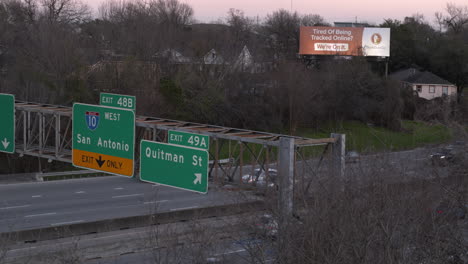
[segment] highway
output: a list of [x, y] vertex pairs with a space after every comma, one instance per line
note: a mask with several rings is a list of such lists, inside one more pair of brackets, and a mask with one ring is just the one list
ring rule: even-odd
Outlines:
[[[122, 217], [141, 215], [153, 212], [163, 212], [234, 203], [239, 202], [239, 197], [231, 192], [221, 191], [211, 188], [206, 195], [191, 192], [163, 186], [141, 182], [136, 179], [117, 176], [43, 182], [35, 182], [0, 185], [0, 232], [4, 232], [79, 223]], [[361, 156], [359, 163], [346, 163], [346, 179], [356, 181], [366, 181], [362, 178], [382, 173], [395, 175], [395, 181], [409, 180], [417, 175], [431, 176], [436, 169], [438, 175], [447, 173], [446, 168], [435, 168], [429, 165], [429, 155], [432, 150], [426, 149], [416, 149], [416, 150]], [[319, 172], [318, 178], [329, 178], [326, 165]], [[312, 167], [316, 167], [317, 159], [309, 162]], [[301, 171], [302, 162], [298, 162], [297, 171]], [[245, 172], [250, 172], [249, 166], [245, 166]]]
[[127, 178], [118, 176], [103, 177], [43, 182], [37, 182], [0, 185], [0, 232], [5, 232], [80, 223], [113, 218], [142, 215], [154, 212], [165, 212], [240, 202], [239, 196], [234, 193], [210, 189], [208, 194], [201, 194], [158, 185], [141, 182], [136, 179]]
[[[151, 212], [164, 212], [232, 203], [238, 202], [239, 197], [227, 191], [217, 191], [211, 188], [206, 195], [191, 192], [163, 186], [141, 182], [136, 179], [117, 176], [43, 182], [37, 182], [0, 185], [0, 232], [5, 232], [19, 230], [87, 222], [99, 220], [147, 214]], [[375, 155], [361, 156], [359, 163], [347, 163], [346, 178], [361, 181], [363, 177], [384, 171], [392, 171], [398, 181], [411, 179], [414, 174], [430, 176], [435, 168], [428, 166], [430, 149], [418, 149], [409, 151], [386, 153]], [[328, 177], [327, 168], [323, 166], [319, 178]], [[316, 160], [309, 165], [316, 166]], [[247, 166], [245, 171], [250, 172]]]
[[271, 263], [274, 259], [273, 241], [267, 238], [252, 237], [249, 231], [257, 220], [258, 215], [252, 214], [241, 214], [241, 215], [202, 219], [185, 222], [180, 222], [164, 224], [153, 227], [145, 227], [94, 234], [84, 235], [77, 238], [71, 237], [33, 243], [23, 243], [0, 248], [0, 263], [2, 263], [1, 252], [5, 253], [3, 261], [13, 264], [26, 263], [33, 261], [35, 263], [88, 263], [92, 264], [131, 263], [251, 263], [252, 257], [264, 259], [266, 263]]
[[[217, 205], [238, 203], [242, 199], [238, 192], [219, 191], [212, 187], [205, 195], [142, 182], [124, 177], [109, 176], [104, 177], [57, 181], [8, 184], [0, 185], [0, 232], [88, 222], [98, 220], [147, 214], [153, 212], [166, 212]], [[155, 263], [155, 257], [159, 258], [159, 263], [165, 263], [160, 257], [170, 258], [178, 263], [204, 263], [193, 257], [201, 257], [208, 263], [250, 263], [251, 249], [259, 246], [261, 251], [269, 253], [264, 256], [265, 263], [274, 262], [274, 254], [270, 245], [263, 240], [251, 246], [252, 239], [244, 223], [239, 222], [234, 226], [226, 226], [227, 223], [233, 224], [237, 221], [235, 216], [220, 218], [207, 218], [205, 224], [200, 230], [215, 230], [212, 234], [204, 238], [199, 236], [204, 233], [193, 229], [195, 225], [188, 222], [161, 225], [162, 230], [167, 230], [166, 226], [177, 225], [172, 231], [178, 234], [167, 233], [162, 240], [154, 242], [151, 234], [161, 234], [150, 227], [116, 231], [31, 243], [21, 243], [6, 249], [7, 263], [22, 263], [26, 260], [44, 254], [49, 256], [40, 263], [51, 263], [51, 256], [56, 260], [60, 257], [77, 257], [85, 263], [99, 264], [116, 263]], [[418, 177], [448, 176], [449, 168], [445, 168], [430, 166], [429, 154], [434, 150], [428, 149], [416, 149], [416, 150], [361, 156], [357, 163], [348, 162], [346, 177], [352, 181], [379, 174], [384, 177], [390, 175], [396, 177], [388, 181], [403, 181]], [[325, 166], [319, 173], [319, 178], [328, 176]], [[173, 235], [178, 238], [175, 243], [168, 240]], [[316, 165], [317, 160], [311, 160], [312, 165]], [[244, 216], [237, 216], [241, 219], [248, 219]], [[203, 252], [202, 256], [196, 255]]]

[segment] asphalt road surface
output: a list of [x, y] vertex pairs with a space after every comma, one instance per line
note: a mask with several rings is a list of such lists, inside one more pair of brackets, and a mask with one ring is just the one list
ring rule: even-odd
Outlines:
[[[233, 193], [218, 191], [211, 189], [205, 195], [177, 189], [141, 182], [136, 179], [114, 176], [105, 177], [45, 182], [37, 182], [0, 185], [0, 232], [55, 226], [121, 217], [140, 215], [155, 211], [163, 212], [231, 203], [239, 201]], [[416, 149], [416, 150], [361, 156], [358, 163], [346, 163], [346, 178], [356, 181], [360, 181], [369, 176], [384, 172], [395, 177], [396, 181], [407, 180], [417, 175], [432, 175], [434, 169], [438, 169], [438, 175], [447, 173], [445, 171], [428, 165], [431, 150], [425, 149]], [[327, 166], [322, 166], [323, 171], [318, 175], [328, 178]], [[317, 161], [311, 161], [312, 168]]]
[[210, 189], [207, 194], [200, 194], [168, 187], [146, 183], [133, 179], [116, 176], [68, 180], [0, 185], [0, 232], [39, 228], [95, 221], [98, 220], [147, 214], [153, 212], [164, 212], [240, 202], [238, 196], [233, 193], [218, 191]]
[[126, 263], [239, 263], [252, 263], [252, 257], [261, 258], [267, 263], [272, 262], [275, 256], [272, 240], [267, 238], [252, 237], [246, 225], [252, 227], [258, 216], [251, 214], [241, 214], [243, 215], [230, 216], [164, 224], [153, 227], [145, 227], [72, 237], [34, 243], [11, 244], [0, 248], [0, 262], [2, 263], [2, 252], [5, 253], [3, 261], [10, 264], [29, 263], [88, 263], [97, 264]]

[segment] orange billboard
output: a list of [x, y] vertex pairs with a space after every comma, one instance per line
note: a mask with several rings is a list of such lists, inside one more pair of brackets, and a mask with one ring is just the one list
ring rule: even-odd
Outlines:
[[304, 55], [333, 55], [356, 56], [377, 56], [390, 57], [390, 28], [366, 28], [344, 27], [300, 27], [300, 41], [299, 54]]

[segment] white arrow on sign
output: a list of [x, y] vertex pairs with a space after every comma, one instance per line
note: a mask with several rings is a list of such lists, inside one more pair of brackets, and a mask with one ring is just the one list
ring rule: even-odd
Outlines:
[[194, 174], [196, 178], [195, 179], [193, 183], [195, 184], [199, 183], [197, 184], [201, 184], [201, 180], [202, 174], [200, 173], [196, 173]]
[[11, 142], [7, 142], [9, 141], [5, 138], [4, 139], [2, 142], [3, 145], [5, 149], [7, 149], [10, 143]]

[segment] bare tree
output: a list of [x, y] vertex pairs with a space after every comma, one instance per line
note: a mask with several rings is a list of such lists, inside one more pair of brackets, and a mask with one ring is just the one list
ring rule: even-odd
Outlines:
[[42, 12], [46, 19], [52, 22], [57, 22], [75, 24], [81, 23], [89, 19], [90, 19], [90, 8], [78, 0], [40, 0], [43, 8]]
[[193, 22], [193, 8], [187, 4], [179, 2], [178, 0], [154, 0], [149, 2], [149, 10], [150, 14], [154, 15], [159, 19], [159, 23], [169, 25], [176, 26], [180, 26], [187, 25]]
[[330, 26], [330, 24], [326, 22], [326, 20], [321, 16], [317, 14], [307, 14], [301, 17], [301, 26]]
[[36, 0], [24, 0], [25, 8], [25, 12], [28, 19], [30, 23], [31, 23], [37, 19], [38, 11], [38, 4]]
[[446, 28], [445, 27], [445, 23], [444, 19], [445, 20], [444, 16], [441, 12], [437, 12], [433, 15], [435, 16], [435, 21], [439, 28], [439, 32], [442, 32], [442, 29]]
[[456, 5], [452, 3], [448, 3], [446, 7], [446, 11], [448, 15], [445, 17], [444, 21], [447, 27], [452, 30], [456, 33], [458, 33], [462, 32], [468, 23], [468, 6], [462, 6]]
[[272, 46], [276, 49], [278, 54], [279, 53], [288, 57], [292, 57], [296, 53], [298, 48], [299, 32], [300, 18], [297, 12], [292, 13], [286, 10], [282, 9], [266, 16], [265, 27], [267, 35], [272, 36], [273, 42]]
[[250, 33], [252, 31], [254, 23], [254, 19], [247, 17], [242, 10], [235, 9], [231, 8], [228, 12], [227, 19], [227, 24], [232, 27], [231, 28], [235, 36], [236, 41], [237, 40], [243, 40], [246, 34]]
[[280, 10], [276, 11], [271, 14], [267, 15], [264, 26], [267, 34], [271, 36], [274, 40], [273, 46], [276, 48], [277, 52], [281, 53], [287, 57], [291, 58], [294, 57], [298, 50], [299, 46], [299, 38], [300, 26], [323, 26], [328, 25], [321, 16], [312, 14], [302, 15], [296, 12], [290, 12], [281, 8]]

